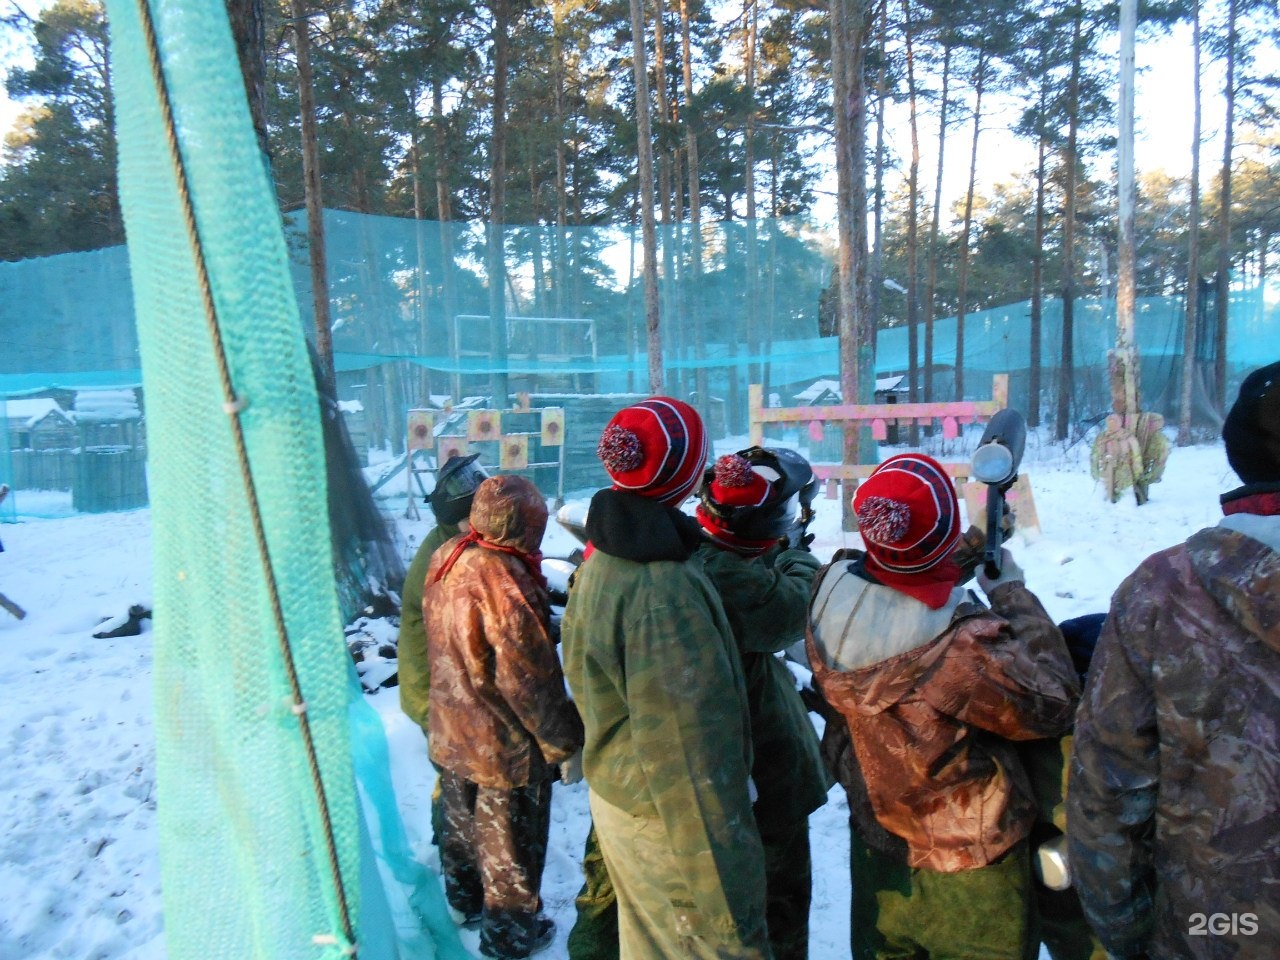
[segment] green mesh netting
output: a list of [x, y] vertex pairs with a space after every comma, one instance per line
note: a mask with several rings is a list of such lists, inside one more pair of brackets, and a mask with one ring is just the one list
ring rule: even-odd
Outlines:
[[[155, 692], [160, 842], [167, 946], [173, 958], [334, 958], [349, 955], [353, 938], [364, 958], [465, 956], [449, 931], [438, 889], [402, 862], [387, 867], [413, 886], [418, 942], [396, 945], [392, 930], [410, 925], [389, 911], [357, 801], [349, 727], [365, 708], [351, 677], [334, 590], [325, 501], [325, 472], [316, 396], [289, 274], [288, 257], [270, 183], [258, 156], [225, 12], [221, 0], [162, 0], [152, 3], [109, 2], [121, 164], [120, 178], [146, 393], [155, 572]], [[398, 820], [384, 769], [364, 790], [375, 810], [386, 856]], [[230, 391], [242, 406], [243, 448], [237, 447], [214, 331], [222, 340]], [[171, 160], [160, 90], [169, 94], [181, 163]], [[186, 230], [179, 172], [188, 182], [199, 236], [198, 247]], [[201, 295], [201, 263], [207, 273], [215, 319]], [[257, 533], [245, 469], [255, 490], [261, 537]], [[371, 745], [365, 742], [359, 755], [368, 769]], [[154, 48], [144, 27], [154, 22]]]

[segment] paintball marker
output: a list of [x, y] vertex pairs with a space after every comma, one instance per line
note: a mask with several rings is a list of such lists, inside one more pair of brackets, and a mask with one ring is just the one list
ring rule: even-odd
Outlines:
[[1006, 509], [1005, 495], [1016, 480], [1025, 447], [1026, 425], [1024, 416], [1017, 410], [1007, 408], [997, 412], [990, 420], [972, 459], [971, 472], [973, 478], [988, 485], [986, 509], [986, 541], [982, 556], [985, 576], [992, 579], [999, 577], [1001, 571], [1004, 516]]

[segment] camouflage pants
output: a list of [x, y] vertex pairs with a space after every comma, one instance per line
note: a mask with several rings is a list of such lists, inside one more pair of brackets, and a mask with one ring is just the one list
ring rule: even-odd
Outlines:
[[525, 956], [540, 931], [540, 885], [545, 863], [550, 821], [551, 782], [544, 781], [513, 789], [485, 788], [444, 770], [440, 779], [444, 823], [440, 849], [447, 899], [451, 907], [468, 916], [481, 915], [481, 947], [491, 955]]
[[883, 854], [866, 845], [852, 832], [851, 857], [852, 891], [851, 911], [852, 953], [855, 960], [1022, 960], [1036, 957], [1038, 946], [1031, 931], [1033, 885], [1027, 841], [1016, 844], [1003, 858], [985, 867], [950, 873], [908, 867], [904, 859]]
[[[766, 887], [766, 911], [769, 939], [775, 960], [807, 960], [809, 940], [809, 917], [812, 881], [808, 822], [806, 818], [763, 829], [761, 835], [765, 859]], [[568, 939], [568, 960], [619, 960], [617, 900], [593, 825], [587, 837], [582, 864], [584, 883], [575, 900], [577, 915]]]
[[[734, 942], [716, 940], [705, 933], [715, 918], [696, 917], [693, 894], [685, 887], [670, 849], [669, 840], [660, 819], [634, 817], [590, 792], [590, 805], [604, 863], [615, 890], [619, 957], [623, 960], [771, 960], [765, 923]], [[678, 915], [674, 905], [678, 902], [689, 903], [691, 909]]]

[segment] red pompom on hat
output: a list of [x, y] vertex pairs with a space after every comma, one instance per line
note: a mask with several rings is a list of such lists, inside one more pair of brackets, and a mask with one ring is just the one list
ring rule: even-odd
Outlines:
[[913, 596], [936, 609], [945, 603], [961, 572], [950, 559], [961, 537], [959, 507], [953, 480], [936, 460], [922, 454], [911, 453], [894, 456], [883, 462], [855, 492], [853, 506], [867, 554], [869, 570], [889, 586]]
[[678, 505], [690, 495], [700, 479], [709, 449], [705, 428], [698, 413], [686, 403], [670, 397], [653, 397], [619, 411], [606, 426], [597, 447], [597, 452], [616, 489], [630, 492], [672, 505]]
[[770, 483], [764, 476], [752, 469], [752, 464], [740, 455], [735, 453], [723, 456], [716, 461], [713, 478], [709, 485], [711, 495], [715, 502], [724, 506], [760, 506], [767, 500], [771, 489]]

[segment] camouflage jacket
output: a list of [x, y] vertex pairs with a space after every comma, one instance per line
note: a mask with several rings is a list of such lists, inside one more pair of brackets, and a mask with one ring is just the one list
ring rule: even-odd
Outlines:
[[[1014, 741], [1061, 736], [1069, 730], [1079, 695], [1078, 681], [1062, 636], [1033, 594], [1019, 581], [994, 588], [991, 609], [963, 599], [965, 591], [954, 591], [952, 604], [940, 610], [942, 628], [923, 604], [886, 586], [865, 582], [840, 561], [827, 567], [816, 585], [807, 646], [816, 684], [829, 703], [845, 717], [876, 823], [906, 841], [909, 865], [948, 873], [987, 865], [1028, 835], [1037, 813], [1035, 797]], [[838, 667], [835, 652], [877, 649], [870, 662]], [[885, 636], [901, 629], [900, 639]]]
[[1260, 540], [1232, 530], [1224, 525], [1197, 532], [1184, 544], [1149, 557], [1117, 590], [1091, 668], [1078, 718], [1067, 804], [1071, 863], [1082, 902], [1102, 944], [1116, 957], [1280, 957], [1280, 552]]
[[742, 665], [723, 606], [697, 552], [703, 536], [694, 519], [635, 495], [608, 490], [597, 493], [590, 507], [587, 528], [594, 550], [577, 572], [561, 627], [566, 674], [585, 724], [584, 774], [593, 793], [636, 817], [660, 820], [685, 887], [695, 899], [684, 911], [698, 914], [697, 929], [708, 930], [724, 957], [749, 956], [742, 943], [764, 925], [764, 872], [762, 847], [752, 813], [748, 784], [752, 755]]
[[705, 568], [719, 594], [742, 657], [754, 758], [750, 775], [759, 793], [753, 809], [758, 824], [786, 824], [802, 819], [825, 802], [831, 781], [820, 754], [817, 735], [798, 693], [793, 675], [774, 654], [803, 639], [810, 592], [819, 563], [811, 553], [795, 550], [774, 551], [757, 558], [747, 558], [708, 543], [698, 549]]
[[430, 673], [422, 603], [426, 574], [431, 559], [436, 550], [453, 535], [445, 525], [437, 525], [426, 535], [407, 570], [402, 591], [402, 604], [397, 646], [398, 687], [401, 707], [404, 713], [421, 726], [427, 727], [429, 716], [428, 712]]
[[[582, 743], [582, 725], [566, 691], [562, 670], [548, 629], [549, 613], [545, 591], [520, 558], [473, 544], [462, 550], [451, 569], [437, 582], [434, 577], [461, 541], [454, 538], [435, 553], [428, 568], [423, 604], [431, 663], [429, 757], [442, 768], [481, 786], [508, 789], [549, 777], [552, 765], [570, 757]], [[483, 484], [476, 496], [471, 515], [472, 529], [490, 542], [527, 552], [538, 549], [547, 513], [543, 505], [540, 522], [532, 529], [520, 513], [490, 511]]]

